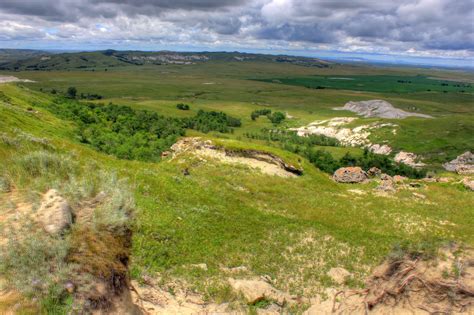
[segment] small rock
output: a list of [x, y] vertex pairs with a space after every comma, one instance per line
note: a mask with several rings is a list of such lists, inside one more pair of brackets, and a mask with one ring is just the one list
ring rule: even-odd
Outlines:
[[384, 173], [383, 174], [382, 173], [380, 177], [381, 179], [381, 180], [385, 181], [390, 180], [390, 181], [394, 179], [389, 175]]
[[161, 158], [165, 158], [171, 155], [171, 152], [169, 151], [163, 151], [161, 154]]
[[339, 267], [335, 268], [331, 268], [327, 274], [332, 280], [334, 282], [339, 285], [344, 284], [344, 283], [346, 280], [351, 274], [350, 272], [343, 268]]
[[364, 171], [359, 167], [344, 167], [337, 170], [336, 170], [333, 176], [333, 178], [336, 182], [343, 183], [358, 183], [365, 182], [368, 178], [367, 173]]
[[285, 305], [283, 304], [294, 302], [294, 298], [290, 295], [276, 289], [267, 282], [260, 280], [251, 280], [233, 279], [231, 278], [228, 280], [230, 285], [234, 291], [242, 293], [247, 303], [253, 304], [264, 299], [274, 300], [278, 305]]
[[474, 180], [468, 178], [464, 178], [462, 182], [462, 183], [465, 188], [469, 190], [474, 191]]
[[189, 176], [190, 174], [190, 173], [188, 168], [185, 168], [182, 172], [184, 176]]
[[370, 177], [377, 177], [381, 175], [382, 173], [380, 169], [376, 167], [372, 167], [367, 171], [367, 175]]
[[50, 189], [43, 197], [41, 204], [37, 212], [37, 216], [38, 220], [43, 226], [46, 231], [51, 234], [55, 234], [62, 233], [66, 229], [72, 224], [72, 212], [70, 207], [67, 201], [54, 189]]
[[446, 170], [460, 174], [474, 174], [474, 154], [469, 151], [466, 152], [460, 155], [455, 159], [447, 163], [443, 164], [443, 166]]

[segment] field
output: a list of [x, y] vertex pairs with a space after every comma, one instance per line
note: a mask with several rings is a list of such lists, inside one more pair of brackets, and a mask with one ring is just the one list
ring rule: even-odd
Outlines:
[[[267, 141], [247, 139], [244, 134], [274, 127], [264, 116], [254, 121], [250, 118], [251, 111], [266, 108], [287, 113], [295, 118], [284, 120], [280, 128], [299, 127], [316, 120], [342, 116], [355, 117], [354, 113], [332, 111], [349, 101], [383, 99], [400, 108], [432, 115], [434, 119], [407, 118], [403, 120], [357, 119], [356, 125], [379, 121], [397, 123], [399, 127], [396, 135], [381, 130], [371, 134], [371, 139], [385, 141], [395, 148], [421, 154], [437, 174], [447, 176], [439, 165], [474, 147], [474, 107], [472, 83], [465, 83], [463, 94], [447, 79], [474, 82], [474, 76], [465, 73], [420, 69], [389, 69], [335, 65], [328, 68], [316, 68], [266, 62], [244, 63], [215, 61], [203, 64], [126, 67], [92, 71], [56, 71], [0, 72], [35, 81], [30, 83], [0, 85], [0, 133], [14, 138], [18, 131], [50, 140], [54, 145], [53, 151], [71, 156], [83, 166], [94, 160], [98, 168], [119, 173], [119, 177], [128, 178], [136, 200], [133, 234], [131, 274], [136, 280], [146, 275], [160, 277], [163, 283], [179, 278], [211, 301], [227, 301], [235, 299], [228, 291], [225, 280], [229, 275], [223, 268], [246, 266], [242, 277], [269, 275], [276, 287], [297, 294], [311, 296], [334, 284], [326, 274], [331, 267], [342, 267], [354, 274], [348, 286], [359, 287], [370, 271], [386, 257], [397, 244], [436, 244], [453, 241], [474, 245], [473, 194], [458, 183], [423, 183], [417, 190], [403, 189], [388, 197], [374, 193], [375, 184], [340, 185], [300, 156], [286, 151]], [[187, 131], [187, 136], [200, 136], [230, 148], [251, 148], [273, 153], [293, 163], [300, 163], [304, 170], [304, 175], [293, 179], [269, 176], [243, 166], [226, 165], [212, 160], [205, 162], [192, 155], [156, 163], [122, 160], [99, 152], [79, 141], [74, 123], [60, 119], [44, 108], [58, 96], [50, 93], [54, 88], [60, 95], [73, 85], [81, 93], [100, 94], [103, 98], [94, 103], [127, 105], [137, 109], [147, 109], [169, 117], [191, 117], [201, 110], [216, 110], [241, 119], [242, 125], [230, 133]], [[0, 141], [1, 173], [23, 153]], [[362, 154], [362, 148], [320, 147], [339, 159], [347, 152], [357, 156]], [[34, 188], [37, 192], [58, 184], [52, 181]], [[31, 189], [32, 183], [19, 182], [18, 187], [23, 190]], [[190, 111], [177, 110], [177, 103], [189, 104]], [[78, 177], [87, 179], [87, 167], [82, 167]], [[322, 89], [306, 89], [306, 85], [326, 87]], [[205, 263], [207, 271], [195, 266]], [[439, 86], [439, 82], [450, 82], [448, 86]], [[414, 82], [395, 84], [399, 80]], [[433, 80], [428, 77], [438, 77], [440, 81]], [[185, 168], [190, 175], [182, 175]], [[425, 197], [417, 197], [414, 191]]]

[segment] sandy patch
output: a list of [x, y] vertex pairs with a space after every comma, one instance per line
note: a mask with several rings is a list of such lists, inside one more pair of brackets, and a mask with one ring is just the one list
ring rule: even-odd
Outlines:
[[35, 82], [30, 80], [24, 79], [20, 79], [16, 77], [12, 76], [0, 76], [0, 84], [4, 83], [15, 82]]

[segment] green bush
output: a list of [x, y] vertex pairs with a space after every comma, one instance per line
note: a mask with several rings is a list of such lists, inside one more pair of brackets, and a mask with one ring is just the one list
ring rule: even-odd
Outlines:
[[235, 118], [228, 115], [222, 112], [218, 112], [212, 111], [207, 112], [202, 110], [199, 110], [196, 116], [189, 118], [184, 119], [185, 124], [186, 128], [194, 129], [202, 132], [207, 133], [211, 131], [216, 131], [224, 133], [232, 132], [232, 127], [240, 127], [241, 123], [240, 119]]
[[259, 116], [266, 116], [270, 114], [271, 114], [272, 111], [269, 109], [259, 109], [261, 110], [256, 110], [251, 113], [251, 119], [255, 121]]
[[190, 108], [190, 106], [186, 104], [180, 103], [176, 105], [177, 109], [182, 110], [189, 110]]
[[286, 115], [284, 113], [280, 112], [274, 112], [274, 113], [267, 115], [268, 119], [274, 124], [277, 125], [284, 121], [286, 117]]

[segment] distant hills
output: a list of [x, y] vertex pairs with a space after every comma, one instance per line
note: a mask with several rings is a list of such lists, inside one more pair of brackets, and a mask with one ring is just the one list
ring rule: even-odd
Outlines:
[[35, 70], [43, 71], [52, 70], [64, 70], [105, 68], [129, 66], [152, 65], [163, 65], [170, 64], [187, 65], [212, 61], [241, 62], [256, 61], [286, 63], [312, 67], [327, 67], [331, 63], [315, 58], [301, 57], [282, 55], [272, 55], [254, 54], [234, 52], [181, 52], [163, 51], [155, 52], [133, 51], [123, 51], [109, 50], [89, 52], [61, 53], [51, 53], [42, 51], [26, 50], [0, 50], [0, 70], [16, 71]]
[[38, 57], [42, 55], [49, 54], [46, 52], [38, 50], [22, 49], [0, 49], [0, 64], [10, 62], [26, 59]]

